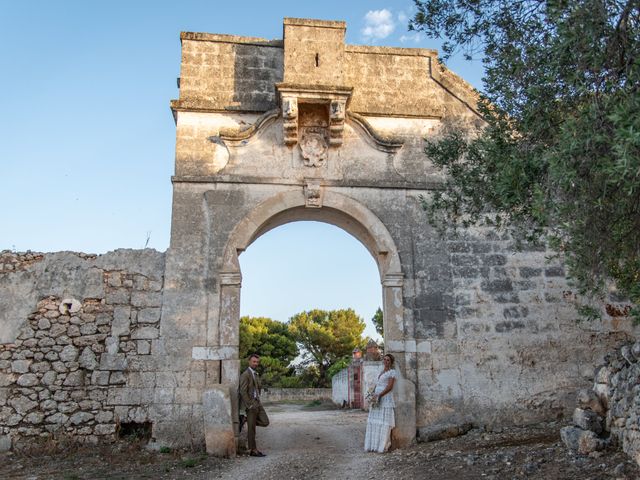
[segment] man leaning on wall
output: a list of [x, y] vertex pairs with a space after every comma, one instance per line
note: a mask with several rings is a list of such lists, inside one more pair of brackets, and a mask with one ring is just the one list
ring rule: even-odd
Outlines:
[[259, 375], [257, 369], [260, 363], [260, 356], [254, 353], [249, 356], [248, 361], [249, 367], [240, 375], [239, 386], [239, 394], [240, 412], [244, 411], [246, 416], [240, 415], [240, 431], [246, 421], [248, 430], [247, 435], [248, 440], [249, 456], [262, 457], [267, 456], [256, 448], [256, 426], [265, 427], [269, 425], [269, 419], [261, 403], [260, 399], [261, 387]]

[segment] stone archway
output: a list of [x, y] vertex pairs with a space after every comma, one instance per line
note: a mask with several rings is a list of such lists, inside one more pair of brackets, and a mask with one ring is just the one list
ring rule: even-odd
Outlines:
[[[394, 435], [394, 445], [399, 446], [410, 444], [415, 438], [416, 427], [415, 416], [415, 386], [408, 378], [407, 365], [405, 353], [404, 310], [402, 299], [403, 275], [398, 252], [394, 241], [383, 223], [366, 207], [350, 197], [334, 192], [325, 192], [322, 208], [309, 208], [304, 193], [297, 189], [275, 195], [258, 205], [236, 225], [229, 237], [224, 253], [220, 275], [220, 311], [218, 316], [220, 320], [218, 345], [223, 348], [238, 352], [241, 273], [238, 255], [263, 234], [276, 227], [295, 221], [313, 220], [331, 224], [344, 230], [360, 241], [373, 257], [378, 267], [383, 293], [385, 343], [388, 352], [396, 357], [401, 378], [398, 383], [396, 399], [399, 414]], [[230, 370], [235, 370], [237, 358], [222, 360], [222, 370], [229, 361]], [[235, 342], [227, 346], [221, 342], [230, 340]]]
[[[161, 446], [188, 446], [207, 441], [208, 451], [220, 455], [234, 454], [233, 410], [239, 372], [238, 327], [241, 275], [237, 255], [267, 230], [292, 220], [318, 220], [335, 224], [361, 241], [377, 262], [382, 286], [387, 350], [397, 354], [400, 373], [397, 446], [409, 443], [416, 435], [429, 440], [468, 424], [496, 426], [548, 420], [573, 407], [572, 393], [586, 385], [605, 352], [639, 331], [629, 319], [603, 313], [603, 324], [575, 323], [574, 299], [560, 260], [546, 261], [553, 252], [532, 244], [516, 252], [513, 239], [491, 227], [462, 229], [457, 236], [440, 236], [426, 217], [421, 204], [446, 182], [440, 169], [425, 156], [423, 140], [434, 140], [452, 124], [481, 126], [476, 91], [439, 63], [435, 50], [345, 45], [345, 22], [286, 18], [281, 41], [183, 31], [179, 98], [171, 103], [177, 130], [170, 247], [164, 256], [117, 251], [97, 259], [54, 254], [47, 259], [18, 259], [19, 270], [5, 262], [5, 298], [25, 289], [34, 303], [36, 293], [65, 297], [67, 290], [92, 303], [101, 298], [99, 315], [90, 314], [88, 333], [72, 341], [101, 355], [91, 378], [71, 360], [64, 369], [80, 377], [57, 378], [51, 388], [71, 388], [98, 403], [114, 422], [93, 427], [94, 413], [78, 412], [83, 418], [74, 432], [86, 438], [89, 432], [110, 435], [122, 418], [153, 424], [152, 438]], [[21, 394], [49, 366], [41, 362], [36, 376], [6, 360], [0, 370], [0, 385]], [[16, 340], [19, 318], [32, 310], [21, 294], [19, 310], [9, 305], [9, 331], [4, 339]], [[27, 421], [17, 406], [7, 431], [20, 436]], [[38, 344], [47, 349], [72, 342], [62, 334]], [[24, 331], [24, 346], [41, 336], [30, 328]], [[625, 305], [613, 293], [609, 298], [616, 311]], [[50, 321], [37, 324], [50, 336]]]
[[424, 214], [421, 202], [443, 186], [443, 174], [424, 154], [423, 139], [434, 139], [451, 123], [481, 126], [476, 93], [461, 79], [439, 64], [435, 50], [345, 45], [345, 22], [286, 18], [282, 40], [269, 41], [250, 37], [183, 32], [180, 98], [171, 103], [177, 128], [171, 242], [167, 253], [159, 337], [153, 349], [153, 361], [142, 363], [141, 368], [157, 371], [153, 411], [154, 437], [173, 445], [177, 438], [203, 438], [202, 423], [213, 452], [221, 454], [233, 449], [232, 397], [239, 374], [238, 334], [241, 276], [237, 255], [267, 230], [294, 220], [318, 220], [335, 224], [361, 241], [377, 262], [382, 286], [387, 350], [397, 354], [401, 374], [398, 444], [403, 445], [417, 437], [430, 438], [452, 425], [521, 423], [553, 417], [565, 401], [565, 393], [584, 383], [578, 364], [591, 364], [601, 351], [587, 330], [573, 324], [574, 309], [562, 298], [567, 287], [562, 265], [545, 266], [545, 252], [534, 249], [514, 253], [512, 240], [490, 229], [465, 229], [459, 237], [440, 237]]

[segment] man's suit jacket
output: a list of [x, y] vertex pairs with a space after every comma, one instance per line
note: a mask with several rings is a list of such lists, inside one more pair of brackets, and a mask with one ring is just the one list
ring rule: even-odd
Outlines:
[[[239, 386], [239, 401], [241, 410], [246, 410], [252, 407], [255, 407], [260, 405], [259, 397], [261, 389], [260, 380], [258, 374], [253, 375], [250, 369], [248, 368], [240, 375]], [[254, 397], [254, 391], [257, 396], [257, 398]]]

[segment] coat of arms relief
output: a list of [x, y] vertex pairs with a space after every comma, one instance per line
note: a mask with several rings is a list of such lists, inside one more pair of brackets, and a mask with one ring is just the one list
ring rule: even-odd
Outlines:
[[302, 130], [299, 146], [305, 166], [314, 167], [319, 167], [323, 166], [327, 159], [328, 149], [328, 143], [325, 128], [319, 127], [305, 127]]

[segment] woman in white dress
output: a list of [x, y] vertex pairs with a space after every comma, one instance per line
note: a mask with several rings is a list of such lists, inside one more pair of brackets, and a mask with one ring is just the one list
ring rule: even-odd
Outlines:
[[397, 375], [394, 365], [395, 360], [392, 354], [386, 354], [383, 358], [384, 368], [379, 375], [374, 390], [370, 407], [366, 429], [364, 451], [386, 452], [390, 446], [391, 431], [395, 426], [395, 404], [393, 396], [393, 389]]

